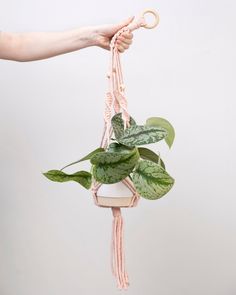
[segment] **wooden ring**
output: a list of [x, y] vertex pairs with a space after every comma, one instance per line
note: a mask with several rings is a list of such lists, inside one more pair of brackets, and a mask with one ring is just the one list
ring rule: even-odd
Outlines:
[[145, 14], [151, 13], [149, 14], [152, 14], [155, 18], [155, 20], [153, 24], [149, 24], [149, 25], [147, 24], [143, 26], [144, 28], [151, 29], [156, 27], [159, 23], [159, 16], [156, 11], [155, 11], [151, 9], [147, 9], [143, 11], [142, 15], [144, 18]]

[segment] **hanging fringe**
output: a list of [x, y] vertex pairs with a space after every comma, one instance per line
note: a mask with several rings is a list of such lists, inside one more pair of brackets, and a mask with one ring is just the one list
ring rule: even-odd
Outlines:
[[117, 282], [117, 287], [120, 289], [126, 289], [129, 285], [128, 275], [127, 274], [125, 268], [125, 257], [124, 253], [123, 234], [123, 219], [121, 213], [121, 211], [119, 207], [112, 207], [112, 212], [114, 217], [113, 221], [112, 236], [112, 270], [113, 274], [116, 278]]

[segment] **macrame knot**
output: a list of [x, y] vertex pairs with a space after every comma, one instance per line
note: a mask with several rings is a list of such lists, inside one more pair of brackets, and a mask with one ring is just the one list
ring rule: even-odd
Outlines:
[[110, 92], [107, 92], [106, 94], [105, 103], [104, 118], [105, 122], [107, 123], [109, 122], [111, 118], [111, 114], [112, 100], [112, 96]]
[[124, 92], [125, 88], [125, 85], [124, 84], [120, 84], [119, 87], [120, 92]]
[[113, 217], [116, 217], [121, 216], [121, 211], [119, 207], [118, 208], [114, 207], [112, 209]]

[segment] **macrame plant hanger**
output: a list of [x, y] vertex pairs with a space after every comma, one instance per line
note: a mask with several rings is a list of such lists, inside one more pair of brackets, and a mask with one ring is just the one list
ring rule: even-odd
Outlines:
[[[113, 37], [110, 43], [110, 61], [109, 70], [107, 75], [108, 81], [108, 90], [105, 98], [104, 125], [104, 129], [100, 146], [106, 150], [109, 145], [113, 131], [111, 123], [111, 119], [114, 113], [121, 113], [124, 121], [125, 128], [129, 127], [130, 116], [127, 107], [127, 100], [125, 96], [125, 89], [124, 85], [119, 50], [118, 52], [116, 41], [119, 35], [126, 31], [130, 32], [141, 27], [149, 29], [156, 27], [159, 22], [158, 14], [152, 10], [145, 10], [141, 15], [137, 17], [128, 25], [119, 30]], [[100, 207], [108, 208], [112, 208], [113, 218], [111, 251], [111, 263], [113, 275], [115, 276], [117, 283], [117, 287], [120, 289], [126, 289], [129, 285], [129, 281], [125, 266], [125, 259], [123, 239], [123, 219], [121, 213], [121, 208], [128, 208], [135, 207], [138, 203], [140, 197], [129, 177], [126, 177], [122, 182], [131, 192], [133, 196], [125, 197], [106, 197], [98, 195], [98, 190], [103, 185], [95, 180], [93, 180], [91, 191], [93, 195], [95, 204]], [[152, 25], [147, 24], [143, 15], [150, 13], [156, 18]]]

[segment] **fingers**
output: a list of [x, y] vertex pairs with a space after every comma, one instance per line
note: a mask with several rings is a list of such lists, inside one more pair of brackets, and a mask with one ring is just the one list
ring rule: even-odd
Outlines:
[[123, 32], [120, 36], [119, 35], [117, 39], [119, 39], [123, 40], [123, 39], [127, 40], [131, 40], [133, 37], [133, 36], [132, 32]]
[[132, 43], [133, 34], [130, 32], [123, 32], [117, 39], [117, 47], [120, 52], [123, 52], [129, 48], [129, 47]]

